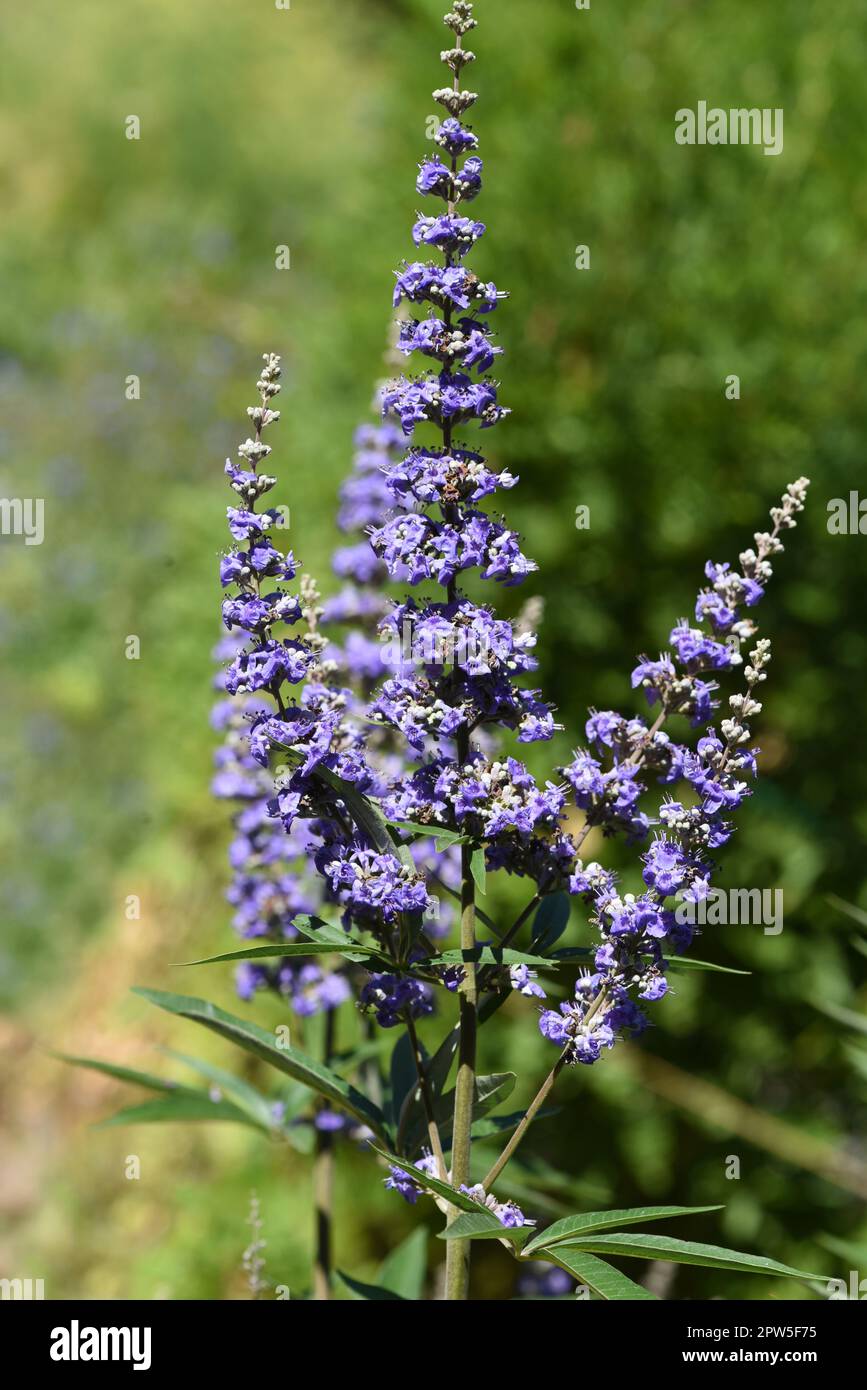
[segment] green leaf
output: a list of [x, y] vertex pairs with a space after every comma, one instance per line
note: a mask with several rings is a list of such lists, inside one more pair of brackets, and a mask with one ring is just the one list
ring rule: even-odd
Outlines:
[[392, 1052], [390, 1065], [391, 1110], [393, 1125], [398, 1126], [404, 1106], [418, 1087], [418, 1080], [412, 1043], [408, 1032], [404, 1032], [399, 1036]]
[[385, 1120], [379, 1108], [353, 1086], [328, 1068], [288, 1045], [278, 1046], [274, 1036], [251, 1022], [240, 1019], [201, 999], [146, 989], [137, 988], [132, 992], [170, 1013], [198, 1022], [327, 1098], [381, 1135], [385, 1135]]
[[267, 1129], [231, 1102], [223, 1100], [212, 1100], [204, 1091], [164, 1097], [126, 1108], [98, 1124], [97, 1129], [137, 1123], [208, 1121], [216, 1120], [240, 1123], [260, 1130]]
[[378, 1286], [406, 1300], [419, 1301], [423, 1293], [427, 1263], [427, 1246], [428, 1234], [424, 1225], [415, 1229], [407, 1238], [390, 1253], [380, 1267], [377, 1277]]
[[436, 1097], [441, 1094], [449, 1075], [453, 1060], [457, 1053], [460, 1037], [460, 1029], [457, 1025], [445, 1038], [425, 1068], [425, 1072], [432, 1094]]
[[479, 847], [473, 850], [470, 861], [470, 866], [473, 879], [480, 894], [486, 896], [486, 876], [485, 853], [484, 847]]
[[531, 1232], [531, 1227], [504, 1227], [494, 1214], [486, 1210], [478, 1210], [471, 1213], [463, 1213], [437, 1235], [442, 1240], [461, 1239], [493, 1239], [506, 1240], [519, 1247], [525, 1243]]
[[266, 1130], [273, 1130], [280, 1127], [274, 1123], [272, 1111], [272, 1102], [243, 1079], [209, 1062], [169, 1049], [165, 1049], [167, 1055], [183, 1063], [215, 1085], [241, 1109]]
[[185, 1094], [197, 1096], [201, 1094], [200, 1089], [183, 1086], [176, 1082], [167, 1079], [100, 1060], [59, 1053], [51, 1053], [55, 1058], [70, 1064], [99, 1072], [129, 1083], [160, 1092]]
[[435, 825], [418, 823], [410, 821], [388, 821], [387, 824], [404, 832], [420, 836], [434, 837], [437, 842], [436, 849], [447, 848], [452, 845], [467, 843], [468, 837], [452, 830]]
[[[691, 956], [665, 958], [663, 964], [666, 969], [689, 971], [705, 971], [740, 976], [749, 976], [752, 972], [724, 966], [698, 959]], [[580, 947], [560, 949], [552, 954], [551, 960], [566, 961], [573, 959], [588, 959], [595, 955], [595, 949]]]
[[[479, 1121], [493, 1109], [505, 1101], [513, 1091], [516, 1083], [516, 1075], [510, 1072], [479, 1076], [475, 1077], [472, 1122]], [[454, 1090], [439, 1095], [434, 1104], [434, 1115], [444, 1147], [449, 1147], [453, 1130], [454, 1108]], [[426, 1139], [426, 1122], [423, 1113], [414, 1117], [412, 1128], [405, 1125], [405, 1140], [402, 1147], [413, 1153]]]
[[752, 972], [698, 959], [690, 956], [666, 958], [663, 963], [663, 968], [678, 971], [689, 971], [720, 973], [737, 976], [750, 976]]
[[646, 1221], [669, 1219], [680, 1216], [699, 1214], [721, 1210], [721, 1205], [703, 1207], [653, 1206], [582, 1213], [563, 1218], [538, 1234], [527, 1248], [528, 1254], [537, 1249], [546, 1248], [559, 1241], [573, 1239], [578, 1235]]
[[553, 963], [551, 959], [508, 948], [489, 945], [479, 945], [465, 950], [454, 948], [417, 963], [426, 967], [432, 966], [460, 964], [473, 962], [479, 965], [499, 965], [522, 964], [551, 968]]
[[[502, 1136], [514, 1130], [524, 1117], [525, 1111], [517, 1111], [504, 1116], [488, 1116], [472, 1124], [471, 1139], [480, 1141], [488, 1138]], [[538, 1111], [534, 1118], [534, 1124], [541, 1120], [551, 1117], [561, 1112], [562, 1107], [544, 1107]]]
[[[472, 1113], [473, 1120], [479, 1119], [506, 1100], [513, 1092], [517, 1078], [515, 1073], [508, 1072], [483, 1075], [476, 1075], [474, 1083], [474, 1099]], [[454, 1090], [441, 1096], [438, 1103], [450, 1119], [453, 1117], [454, 1099]], [[450, 1126], [446, 1126], [446, 1132], [451, 1133]], [[444, 1126], [440, 1125], [441, 1133]]]
[[827, 901], [835, 908], [849, 917], [863, 927], [867, 927], [867, 911], [832, 894], [827, 896]]
[[[458, 1046], [460, 1029], [456, 1026], [446, 1037], [432, 1058], [426, 1062], [425, 1073], [434, 1105], [435, 1118], [442, 1118], [442, 1113], [437, 1104], [447, 1080]], [[427, 1122], [420, 1090], [416, 1084], [405, 1098], [399, 1124], [399, 1133], [405, 1138], [399, 1147], [405, 1147], [412, 1151], [420, 1145], [427, 1130]]]
[[324, 922], [314, 917], [300, 915], [293, 919], [293, 924], [309, 941], [318, 943], [341, 954], [353, 961], [364, 961], [372, 956], [381, 961], [388, 968], [392, 968], [392, 962], [383, 957], [375, 948], [370, 948], [350, 935], [338, 925]]
[[858, 1012], [827, 1001], [814, 1002], [814, 1007], [824, 1014], [838, 1022], [859, 1032], [867, 1034], [867, 1015]]
[[817, 1243], [839, 1258], [848, 1262], [850, 1269], [862, 1269], [867, 1267], [867, 1243], [852, 1243], [833, 1236], [823, 1234], [817, 1237]]
[[532, 949], [541, 953], [548, 952], [567, 929], [571, 911], [571, 902], [567, 893], [560, 892], [544, 897], [535, 915], [532, 930]]
[[[269, 943], [265, 945], [253, 946], [180, 964], [184, 967], [243, 960], [302, 957], [320, 954], [339, 954], [356, 961], [380, 955], [376, 947], [353, 943], [351, 951], [345, 949], [350, 940], [345, 934], [342, 946], [335, 943], [311, 940], [302, 942]], [[383, 964], [389, 964], [382, 957]]]
[[853, 1045], [844, 1045], [844, 1050], [852, 1065], [862, 1079], [867, 1080], [867, 1050], [861, 1047]]
[[336, 1270], [337, 1275], [347, 1288], [355, 1295], [356, 1299], [371, 1301], [405, 1301], [402, 1296], [388, 1289], [368, 1284], [353, 1278], [341, 1270]]
[[480, 1002], [478, 1012], [478, 1025], [481, 1026], [490, 1020], [507, 1001], [512, 995], [512, 989], [506, 989], [484, 995]]
[[611, 1256], [633, 1257], [650, 1260], [658, 1260], [737, 1271], [811, 1280], [822, 1276], [798, 1270], [764, 1257], [704, 1244], [684, 1241], [671, 1237], [643, 1234], [612, 1233], [586, 1236], [568, 1245], [570, 1249], [580, 1248]]
[[444, 1198], [454, 1206], [463, 1211], [479, 1211], [480, 1207], [478, 1203], [449, 1184], [424, 1172], [408, 1161], [385, 1150], [372, 1143], [368, 1146], [392, 1165], [401, 1169], [415, 1179], [419, 1185]]
[[564, 1245], [551, 1252], [546, 1252], [545, 1258], [574, 1276], [602, 1299], [608, 1301], [634, 1300], [657, 1301], [656, 1295], [630, 1279], [612, 1266], [579, 1248]]
[[[311, 772], [311, 776], [324, 783], [343, 801], [356, 824], [379, 852], [395, 855], [408, 867], [415, 867], [407, 845], [402, 844], [390, 833], [386, 819], [372, 801], [358, 791], [355, 786], [319, 763]], [[296, 767], [303, 763], [303, 755], [283, 745], [275, 743], [274, 747], [281, 747], [288, 761]]]
[[356, 1048], [351, 1048], [346, 1051], [342, 1051], [332, 1056], [330, 1064], [333, 1070], [341, 1075], [355, 1072], [363, 1063], [372, 1059], [382, 1057], [391, 1050], [392, 1043], [387, 1030], [380, 1030], [377, 1036], [368, 1041], [363, 1042]]

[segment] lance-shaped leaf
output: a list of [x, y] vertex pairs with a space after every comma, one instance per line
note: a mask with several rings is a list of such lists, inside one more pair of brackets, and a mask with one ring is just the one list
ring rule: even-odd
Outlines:
[[[725, 966], [688, 956], [666, 958], [663, 962], [663, 968], [672, 970], [721, 973], [738, 976], [749, 976], [752, 972]], [[583, 947], [570, 947], [555, 951], [550, 959], [564, 962], [575, 959], [591, 959], [596, 953], [594, 949]]]
[[470, 865], [471, 873], [477, 889], [481, 895], [486, 896], [486, 872], [485, 851], [484, 847], [478, 847], [471, 852]]
[[478, 1012], [478, 1021], [479, 1027], [488, 1021], [506, 1002], [512, 995], [512, 989], [504, 989], [499, 991], [485, 994], [480, 1001]]
[[250, 1021], [240, 1019], [201, 999], [146, 989], [136, 988], [133, 992], [168, 1012], [201, 1024], [319, 1093], [383, 1136], [386, 1132], [384, 1117], [378, 1107], [354, 1087], [323, 1064], [287, 1045], [278, 1045], [274, 1036]]
[[534, 966], [552, 968], [557, 962], [551, 959], [510, 948], [504, 948], [493, 945], [479, 945], [472, 948], [463, 949], [459, 948], [450, 949], [434, 957], [430, 957], [417, 963], [425, 967], [460, 964], [473, 962], [479, 965], [500, 965], [523, 964]]
[[571, 910], [570, 897], [565, 893], [560, 892], [544, 897], [534, 917], [532, 933], [532, 949], [541, 953], [548, 952], [565, 931], [569, 921]]
[[427, 1264], [427, 1246], [428, 1234], [425, 1226], [419, 1226], [387, 1256], [380, 1267], [377, 1277], [377, 1285], [403, 1299], [417, 1301], [422, 1298]]
[[445, 1085], [458, 1049], [460, 1037], [460, 1028], [456, 1025], [444, 1039], [430, 1060], [425, 1065], [425, 1073], [431, 1093], [435, 1097], [441, 1093]]
[[[482, 1140], [493, 1137], [499, 1137], [507, 1134], [516, 1128], [524, 1118], [526, 1111], [518, 1111], [502, 1116], [488, 1116], [473, 1123], [471, 1134], [472, 1140]], [[544, 1107], [538, 1111], [534, 1117], [534, 1124], [560, 1113], [562, 1107]]]
[[260, 1123], [233, 1103], [222, 1099], [213, 1099], [205, 1092], [197, 1091], [174, 1095], [168, 1095], [126, 1108], [100, 1123], [96, 1128], [105, 1128], [128, 1124], [141, 1123], [207, 1121], [227, 1121], [246, 1125], [259, 1131], [270, 1132], [269, 1127]]
[[388, 969], [393, 969], [393, 963], [380, 953], [378, 948], [368, 946], [349, 934], [340, 926], [305, 915], [298, 915], [293, 920], [293, 925], [312, 943], [340, 954], [353, 961], [375, 961]]
[[279, 1127], [274, 1122], [273, 1103], [245, 1080], [205, 1060], [192, 1057], [172, 1049], [166, 1049], [167, 1055], [183, 1063], [212, 1083], [225, 1096], [264, 1128], [272, 1130]]
[[561, 1245], [550, 1251], [546, 1251], [543, 1258], [571, 1274], [600, 1298], [607, 1301], [658, 1301], [657, 1297], [644, 1287], [636, 1283], [612, 1266], [581, 1249], [567, 1245]]
[[859, 1075], [861, 1079], [867, 1080], [867, 1052], [864, 1048], [852, 1045], [844, 1045], [844, 1051], [853, 1067]]
[[443, 1181], [425, 1172], [403, 1158], [393, 1154], [371, 1143], [369, 1147], [394, 1166], [407, 1173], [422, 1187], [442, 1197], [456, 1207], [463, 1211], [477, 1212], [484, 1209], [470, 1197]]
[[379, 953], [376, 947], [353, 943], [349, 950], [350, 940], [345, 934], [342, 944], [314, 940], [299, 942], [268, 943], [264, 945], [255, 945], [210, 957], [182, 963], [183, 967], [244, 960], [303, 957], [314, 955], [337, 954], [354, 961], [360, 961], [375, 957], [384, 967], [389, 964]]
[[[247, 1124], [269, 1133], [273, 1127], [267, 1102], [249, 1087], [245, 1088], [262, 1104], [234, 1104], [223, 1099], [222, 1095], [215, 1100], [210, 1093], [150, 1074], [100, 1060], [56, 1053], [55, 1057], [70, 1064], [93, 1070], [131, 1084], [160, 1093], [160, 1099], [125, 1108], [98, 1124], [97, 1129], [123, 1124], [194, 1120], [223, 1120]], [[236, 1079], [214, 1067], [210, 1078], [228, 1090], [225, 1081], [236, 1083]], [[206, 1075], [205, 1064], [198, 1064], [180, 1054], [171, 1054], [195, 1067]], [[238, 1082], [237, 1086], [246, 1087], [246, 1083]]]
[[186, 1087], [174, 1081], [98, 1059], [86, 1058], [70, 1054], [52, 1053], [54, 1057], [69, 1064], [96, 1071], [126, 1082], [159, 1092], [197, 1095], [201, 1094], [198, 1088]]
[[342, 1282], [354, 1296], [357, 1300], [376, 1301], [407, 1301], [401, 1295], [381, 1286], [369, 1284], [354, 1278], [341, 1270], [337, 1270], [337, 1275]]
[[437, 850], [446, 849], [453, 845], [467, 843], [469, 837], [448, 829], [434, 825], [430, 825], [409, 821], [388, 821], [387, 825], [418, 837], [426, 836], [435, 838]]
[[[392, 1121], [400, 1133], [406, 1122], [404, 1118], [408, 1110], [411, 1097], [418, 1088], [418, 1078], [413, 1045], [409, 1033], [404, 1031], [399, 1037], [393, 1049], [390, 1061], [389, 1076]], [[424, 1048], [420, 1042], [419, 1047]]]
[[867, 911], [832, 894], [827, 896], [827, 901], [834, 907], [841, 912], [845, 914], [862, 926], [867, 928]]
[[867, 1015], [834, 1003], [827, 1000], [827, 1002], [814, 1002], [814, 1007], [825, 1015], [846, 1026], [858, 1032], [867, 1034]]
[[[458, 1048], [460, 1029], [456, 1026], [445, 1038], [433, 1056], [425, 1059], [424, 1068], [428, 1091], [435, 1105], [443, 1090]], [[402, 1141], [404, 1135], [409, 1134], [417, 1145], [418, 1135], [427, 1128], [427, 1121], [420, 1087], [416, 1084], [404, 1093], [399, 1116], [398, 1137]], [[405, 1142], [399, 1142], [399, 1147], [406, 1147]]]
[[[320, 763], [313, 769], [311, 776], [325, 785], [331, 792], [335, 792], [344, 803], [356, 824], [379, 852], [396, 855], [408, 867], [415, 867], [408, 846], [402, 844], [391, 832], [387, 821], [377, 806], [351, 783], [343, 779]], [[275, 742], [275, 747], [280, 747], [289, 762], [298, 767], [304, 760], [303, 755]]]
[[701, 1207], [665, 1206], [650, 1206], [583, 1213], [565, 1217], [538, 1234], [527, 1248], [527, 1253], [543, 1248], [547, 1248], [560, 1241], [567, 1240], [571, 1241], [590, 1233], [642, 1222], [669, 1219], [681, 1216], [694, 1215], [721, 1210], [721, 1205]]
[[[476, 1076], [474, 1084], [474, 1098], [472, 1112], [472, 1122], [479, 1121], [493, 1109], [504, 1102], [512, 1093], [517, 1079], [514, 1072]], [[455, 1095], [453, 1090], [439, 1096], [434, 1103], [433, 1109], [442, 1142], [447, 1149], [450, 1145], [453, 1128]], [[424, 1142], [427, 1130], [426, 1119], [423, 1112], [415, 1114], [411, 1124], [405, 1123], [403, 1127], [404, 1141], [401, 1146], [409, 1152], [415, 1152]]]
[[[570, 1251], [578, 1248], [606, 1255], [656, 1260], [773, 1276], [812, 1280], [822, 1276], [795, 1269], [764, 1257], [699, 1243], [683, 1241], [672, 1237], [617, 1232], [609, 1234], [587, 1235], [567, 1244]], [[564, 1247], [556, 1246], [545, 1255], [560, 1255]]]
[[492, 1239], [505, 1240], [519, 1248], [525, 1243], [532, 1232], [532, 1227], [505, 1227], [492, 1212], [483, 1209], [472, 1213], [463, 1213], [437, 1235], [442, 1240], [461, 1239]]

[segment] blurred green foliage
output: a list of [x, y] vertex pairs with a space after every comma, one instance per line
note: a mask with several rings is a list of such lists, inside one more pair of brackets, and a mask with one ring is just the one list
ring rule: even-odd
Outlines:
[[[168, 962], [225, 946], [224, 814], [208, 800], [210, 650], [216, 635], [215, 560], [224, 543], [222, 461], [235, 448], [260, 353], [280, 350], [289, 362], [276, 464], [297, 550], [312, 573], [327, 577], [337, 487], [348, 466], [352, 428], [366, 414], [390, 317], [390, 271], [406, 253], [432, 87], [440, 81], [441, 0], [294, 0], [294, 4], [155, 0], [144, 8], [35, 0], [6, 19], [0, 97], [4, 226], [0, 243], [0, 494], [46, 498], [45, 545], [0, 538], [0, 639], [6, 674], [0, 741], [0, 842], [6, 859], [0, 975], [18, 1058], [5, 1080], [20, 1164], [39, 1156], [37, 1182], [12, 1204], [14, 1254], [59, 1295], [234, 1297], [249, 1189], [259, 1188], [274, 1278], [304, 1286], [308, 1228], [305, 1162], [231, 1132], [87, 1132], [93, 1091], [71, 1092], [32, 1044], [99, 1038], [110, 1049], [170, 1037], [122, 995], [131, 978], [176, 987]], [[490, 227], [475, 268], [512, 293], [500, 317], [503, 395], [515, 415], [487, 442], [522, 481], [507, 510], [541, 567], [530, 588], [546, 598], [540, 681], [562, 710], [558, 758], [580, 737], [587, 706], [635, 708], [627, 677], [638, 651], [657, 652], [675, 618], [690, 611], [706, 558], [735, 559], [789, 479], [808, 473], [813, 497], [759, 615], [776, 653], [761, 723], [766, 775], [726, 856], [722, 884], [782, 886], [786, 929], [776, 938], [735, 926], [701, 940], [700, 955], [753, 971], [750, 976], [682, 976], [640, 1049], [566, 1079], [560, 1116], [537, 1131], [535, 1154], [580, 1179], [589, 1200], [728, 1203], [720, 1222], [679, 1231], [840, 1274], [842, 1242], [867, 1239], [860, 1196], [806, 1162], [800, 1137], [824, 1141], [864, 1175], [865, 1072], [847, 1050], [851, 1032], [817, 1005], [863, 1010], [864, 958], [850, 947], [859, 925], [828, 905], [828, 893], [866, 905], [867, 784], [863, 708], [865, 539], [827, 534], [826, 503], [864, 484], [867, 180], [860, 142], [867, 22], [858, 0], [593, 5], [479, 0], [476, 120], [488, 177], [478, 212]], [[338, 1263], [365, 1278], [418, 1216], [384, 1194], [372, 1165], [348, 1153], [340, 1164]], [[675, 109], [708, 103], [785, 108], [785, 153], [773, 160], [755, 148], [679, 148], [673, 139]], [[506, 1010], [484, 1035], [490, 1069], [516, 1067], [528, 1098], [551, 1058], [526, 1009]], [[678, 1273], [674, 1297], [793, 1295], [773, 1284], [699, 1270]], [[476, 1252], [479, 1293], [510, 1297], [511, 1268], [487, 1245]], [[713, 1121], [690, 1073], [753, 1108]], [[123, 1182], [119, 1143], [147, 1156], [142, 1184]], [[791, 1126], [773, 1153], [756, 1114]], [[277, 245], [291, 247], [292, 271], [274, 270]], [[125, 921], [125, 900], [142, 897], [142, 922]], [[727, 1155], [741, 1157], [741, 1181], [725, 1180]], [[141, 400], [124, 399], [127, 375], [141, 377]], [[127, 635], [141, 637], [141, 660], [124, 658]], [[725, 399], [725, 377], [740, 376], [741, 400]], [[574, 529], [577, 505], [590, 505], [590, 530]], [[141, 140], [124, 138], [127, 115], [140, 117]], [[591, 247], [590, 270], [574, 268], [579, 244]]]

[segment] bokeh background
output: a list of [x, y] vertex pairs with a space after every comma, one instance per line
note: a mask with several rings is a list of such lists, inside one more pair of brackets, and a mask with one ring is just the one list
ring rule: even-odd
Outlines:
[[[442, 40], [442, 0], [236, 0], [156, 0], [139, 7], [37, 0], [2, 15], [0, 304], [1, 494], [45, 498], [45, 544], [0, 537], [2, 946], [2, 1154], [0, 1274], [45, 1278], [47, 1297], [241, 1298], [250, 1190], [261, 1199], [270, 1278], [301, 1292], [308, 1280], [310, 1232], [306, 1159], [232, 1126], [92, 1128], [130, 1095], [114, 1081], [61, 1067], [52, 1048], [182, 1075], [157, 1049], [170, 1044], [234, 1066], [229, 1048], [128, 994], [133, 983], [208, 993], [232, 1007], [229, 971], [190, 984], [170, 963], [230, 948], [225, 809], [210, 802], [210, 653], [217, 630], [216, 560], [224, 541], [223, 460], [239, 440], [260, 353], [279, 350], [288, 365], [276, 459], [296, 550], [328, 590], [337, 490], [382, 362], [393, 268], [406, 253]], [[644, 1041], [564, 1080], [559, 1117], [538, 1128], [527, 1160], [568, 1174], [547, 1184], [549, 1211], [641, 1203], [726, 1204], [723, 1213], [678, 1225], [677, 1233], [758, 1252], [839, 1278], [867, 1270], [864, 1014], [867, 796], [864, 754], [864, 537], [827, 534], [827, 501], [867, 487], [865, 73], [867, 21], [858, 0], [623, 3], [578, 13], [568, 0], [480, 0], [473, 83], [488, 181], [477, 212], [490, 227], [475, 265], [513, 295], [501, 313], [503, 398], [515, 413], [488, 443], [520, 480], [507, 511], [541, 568], [528, 588], [548, 601], [540, 642], [543, 687], [563, 711], [557, 761], [580, 736], [587, 706], [637, 708], [627, 682], [637, 652], [659, 650], [674, 619], [690, 610], [706, 558], [734, 559], [790, 478], [813, 478], [811, 502], [760, 613], [776, 653], [760, 732], [766, 773], [725, 859], [723, 885], [782, 887], [786, 929], [777, 937], [746, 926], [707, 932], [699, 954], [751, 975], [683, 975]], [[338, 1265], [364, 1279], [416, 1221], [437, 1219], [384, 1193], [372, 1163], [347, 1147], [338, 1162]], [[700, 101], [785, 108], [785, 153], [774, 160], [755, 148], [678, 148], [673, 111]], [[505, 1009], [483, 1034], [489, 1070], [516, 1067], [527, 1100], [552, 1059], [525, 1009]], [[818, 1297], [805, 1286], [681, 1268], [669, 1297]], [[511, 1298], [514, 1265], [489, 1244], [476, 1246], [477, 1295]], [[291, 247], [291, 271], [275, 270], [276, 245]], [[141, 1157], [142, 1180], [124, 1178], [126, 1155]], [[591, 269], [575, 270], [576, 245], [590, 245]], [[590, 530], [574, 529], [577, 505], [590, 505]], [[127, 375], [141, 377], [141, 400], [125, 399]], [[141, 897], [141, 921], [126, 921], [125, 900]], [[140, 117], [141, 140], [124, 138], [127, 115]], [[730, 373], [741, 377], [741, 400], [724, 398]], [[141, 659], [125, 659], [128, 635], [140, 637]], [[740, 1180], [725, 1178], [729, 1156], [741, 1158]], [[528, 590], [502, 598], [513, 613]]]

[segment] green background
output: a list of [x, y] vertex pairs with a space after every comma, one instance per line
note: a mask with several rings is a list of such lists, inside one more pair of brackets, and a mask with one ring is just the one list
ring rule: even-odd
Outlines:
[[[32, 3], [2, 16], [0, 305], [1, 495], [45, 498], [45, 544], [0, 537], [2, 946], [3, 1274], [46, 1278], [48, 1297], [244, 1297], [239, 1261], [251, 1188], [261, 1196], [270, 1278], [302, 1292], [307, 1279], [310, 1227], [306, 1161], [230, 1127], [90, 1129], [125, 1093], [115, 1083], [59, 1067], [49, 1049], [94, 1053], [159, 1071], [155, 1045], [170, 1043], [230, 1063], [229, 1052], [127, 995], [132, 982], [233, 997], [229, 977], [179, 978], [169, 963], [231, 947], [225, 887], [226, 810], [210, 802], [210, 652], [217, 630], [216, 560], [225, 542], [223, 460], [241, 438], [260, 353], [281, 351], [288, 368], [274, 458], [296, 551], [327, 588], [337, 489], [381, 368], [394, 266], [409, 252], [415, 178], [446, 38], [439, 0], [294, 0], [286, 12], [265, 0], [153, 0], [146, 6]], [[722, 885], [782, 887], [786, 929], [777, 937], [746, 926], [707, 931], [699, 954], [753, 974], [682, 976], [644, 1040], [563, 1081], [560, 1116], [537, 1130], [533, 1151], [575, 1179], [565, 1206], [726, 1202], [725, 1213], [678, 1225], [677, 1234], [752, 1250], [834, 1276], [867, 1270], [865, 1084], [863, 931], [828, 896], [865, 906], [864, 537], [827, 534], [827, 503], [864, 486], [867, 190], [863, 111], [867, 22], [858, 0], [603, 5], [577, 12], [568, 0], [480, 0], [472, 77], [487, 183], [474, 210], [489, 226], [473, 268], [512, 293], [499, 315], [502, 397], [515, 414], [485, 442], [522, 481], [504, 505], [541, 571], [501, 603], [511, 613], [529, 592], [545, 596], [540, 681], [566, 727], [556, 750], [534, 750], [538, 772], [569, 756], [590, 706], [638, 708], [627, 682], [637, 652], [657, 653], [675, 619], [690, 612], [706, 558], [735, 559], [788, 481], [804, 472], [814, 480], [809, 507], [757, 616], [776, 653], [759, 730], [766, 774], [724, 859]], [[385, 1194], [369, 1160], [340, 1151], [337, 1263], [364, 1278], [417, 1219], [437, 1220]], [[677, 147], [673, 112], [698, 103], [784, 108], [785, 149]], [[487, 1070], [519, 1069], [526, 1100], [552, 1060], [526, 1006], [506, 1009], [484, 1035]], [[678, 1270], [670, 1297], [813, 1297], [808, 1288], [704, 1270]], [[514, 1266], [490, 1243], [477, 1247], [477, 1294], [510, 1298]], [[291, 271], [275, 270], [276, 246], [291, 248]], [[141, 400], [124, 399], [127, 375], [140, 376]], [[140, 1181], [123, 1177], [130, 1153], [143, 1161]], [[725, 399], [725, 377], [740, 376], [741, 400]], [[574, 529], [577, 505], [590, 506], [590, 530]], [[574, 268], [579, 244], [591, 247], [590, 270]], [[125, 920], [128, 896], [141, 898], [141, 920]], [[140, 660], [125, 659], [128, 635], [141, 638]], [[123, 134], [129, 114], [142, 122], [138, 142]], [[740, 1157], [741, 1179], [725, 1178], [728, 1157]]]

